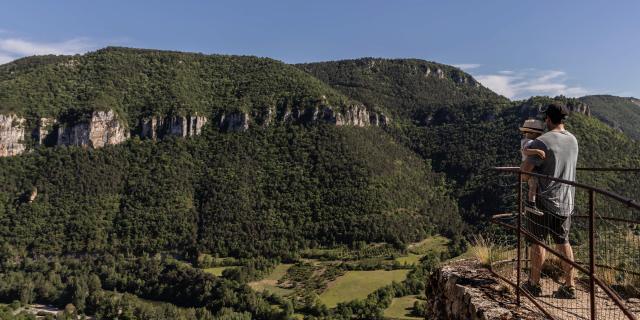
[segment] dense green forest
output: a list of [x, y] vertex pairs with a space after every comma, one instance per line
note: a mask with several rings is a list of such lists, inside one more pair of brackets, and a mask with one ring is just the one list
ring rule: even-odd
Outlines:
[[251, 112], [258, 116], [266, 114], [270, 108], [282, 113], [287, 108], [304, 108], [324, 103], [338, 108], [346, 106], [352, 102], [315, 78], [308, 75], [294, 67], [272, 59], [243, 56], [210, 55], [165, 51], [109, 47], [85, 55], [28, 57], [0, 66], [0, 113], [16, 113], [29, 119], [51, 117], [72, 121], [87, 115], [88, 111], [114, 109], [134, 129], [138, 124], [138, 118], [154, 115], [184, 115], [197, 113], [211, 117], [221, 110]]
[[[393, 297], [421, 293], [424, 276], [438, 261], [462, 252], [467, 234], [484, 228], [487, 216], [513, 205], [512, 190], [491, 167], [519, 164], [519, 125], [554, 99], [573, 106], [578, 99], [537, 97], [515, 103], [490, 91], [461, 70], [433, 62], [410, 59], [364, 59], [296, 65], [289, 65], [266, 58], [213, 55], [108, 47], [85, 55], [29, 57], [0, 66], [0, 113], [18, 113], [31, 121], [43, 117], [77, 120], [93, 110], [114, 109], [134, 131], [141, 116], [201, 113], [212, 118], [221, 110], [237, 110], [255, 115], [325, 105], [341, 108], [362, 103], [370, 110], [382, 110], [394, 120], [385, 126], [353, 127], [314, 123], [276, 123], [269, 126], [251, 126], [248, 131], [228, 133], [208, 124], [200, 136], [152, 141], [134, 137], [121, 144], [97, 149], [74, 147], [35, 147], [23, 155], [0, 159], [0, 302], [18, 301], [17, 306], [38, 301], [62, 307], [71, 302], [77, 312], [108, 319], [119, 313], [123, 319], [289, 319], [294, 311], [311, 318], [378, 319]], [[329, 268], [334, 275], [349, 270], [410, 268], [406, 281], [381, 288], [366, 299], [340, 304], [331, 311], [311, 295], [294, 300], [254, 291], [246, 284], [265, 275], [280, 262], [295, 263], [294, 272], [314, 272], [302, 259], [332, 257], [335, 252], [347, 252], [359, 258]], [[640, 144], [596, 119], [574, 112], [567, 126], [580, 140], [580, 166], [640, 166]], [[451, 239], [448, 251], [440, 256], [426, 254], [416, 266], [402, 266], [393, 258], [407, 252], [407, 245], [438, 233]], [[639, 194], [638, 179], [630, 175], [581, 175], [582, 182], [593, 183], [626, 195]], [[234, 267], [218, 277], [202, 272], [203, 256], [231, 260]], [[377, 249], [387, 261], [365, 261]]]
[[[393, 243], [398, 246], [436, 232], [455, 234], [461, 229], [455, 204], [449, 197], [442, 177], [432, 173], [427, 163], [396, 143], [380, 129], [288, 126], [231, 134], [210, 130], [198, 138], [186, 140], [172, 139], [158, 143], [134, 139], [125, 144], [97, 150], [84, 150], [77, 148], [41, 148], [29, 155], [1, 159], [2, 206], [0, 210], [1, 237], [36, 254], [50, 255], [113, 250], [137, 254], [169, 251], [192, 258], [199, 251], [223, 256], [250, 257], [257, 255], [284, 257], [304, 248], [322, 245], [349, 244], [360, 241]], [[23, 194], [35, 187], [39, 192], [32, 204], [22, 200]]]

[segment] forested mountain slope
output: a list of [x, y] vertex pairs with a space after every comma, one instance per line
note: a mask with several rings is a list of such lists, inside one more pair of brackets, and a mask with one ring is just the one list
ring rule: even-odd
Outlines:
[[[249, 57], [221, 56], [119, 48], [108, 48], [82, 56], [26, 58], [0, 67], [0, 111], [25, 117], [27, 122], [46, 116], [54, 117], [59, 124], [68, 115], [81, 115], [106, 109], [114, 111], [124, 123], [125, 131], [139, 124], [136, 119], [153, 114], [197, 113], [210, 117], [209, 124], [200, 128], [201, 132], [186, 139], [166, 137], [165, 141], [155, 142], [135, 136], [99, 150], [71, 147], [35, 147], [21, 156], [0, 159], [0, 237], [14, 245], [39, 254], [60, 254], [112, 250], [135, 253], [168, 251], [191, 257], [198, 252], [247, 257], [258, 255], [289, 256], [303, 248], [320, 245], [351, 244], [359, 241], [392, 243], [399, 246], [438, 231], [451, 235], [461, 230], [456, 206], [439, 175], [432, 173], [429, 164], [393, 140], [370, 121], [369, 107], [340, 93], [296, 68], [273, 60]], [[245, 115], [283, 114], [299, 110], [297, 121], [254, 122], [232, 133], [217, 123], [216, 113], [231, 108]], [[329, 122], [316, 115], [322, 108], [346, 108], [345, 117], [353, 114], [351, 105], [360, 105], [362, 122]]]
[[403, 118], [409, 117], [422, 123], [427, 123], [445, 119], [433, 119], [442, 116], [438, 113], [441, 109], [456, 105], [490, 101], [497, 103], [506, 103], [507, 99], [496, 94], [483, 86], [470, 75], [457, 68], [439, 63], [415, 59], [396, 59], [362, 58], [360, 59], [302, 64], [296, 66], [332, 86], [346, 95], [373, 106], [383, 106], [394, 115]]
[[[469, 225], [481, 229], [488, 215], [512, 205], [512, 189], [490, 169], [494, 166], [519, 164], [519, 125], [553, 99], [542, 97], [513, 102], [490, 91], [461, 70], [441, 64], [411, 59], [391, 60], [370, 58], [292, 66], [266, 58], [210, 55], [124, 48], [107, 48], [83, 55], [32, 57], [0, 65], [0, 301], [38, 301], [62, 306], [72, 301], [82, 312], [108, 318], [125, 310], [181, 313], [183, 318], [216, 319], [264, 319], [287, 318], [295, 311], [319, 317], [367, 318], [380, 312], [380, 300], [399, 295], [417, 294], [425, 283], [420, 279], [439, 258], [435, 253], [413, 267], [406, 284], [393, 284], [369, 300], [342, 305], [331, 311], [317, 300], [317, 286], [303, 302], [257, 292], [245, 285], [273, 268], [279, 261], [300, 262], [304, 249], [377, 250], [406, 254], [406, 244], [436, 233], [452, 238], [450, 249], [459, 250]], [[555, 97], [574, 109], [567, 126], [579, 138], [582, 166], [640, 166], [640, 145], [625, 135], [586, 115], [586, 106], [578, 100]], [[630, 175], [607, 175], [582, 179], [626, 195], [639, 193], [638, 179]], [[216, 277], [194, 267], [202, 256], [226, 257], [238, 263], [225, 277]], [[120, 296], [121, 291], [185, 308], [143, 307]], [[373, 268], [366, 259], [339, 268]], [[384, 268], [403, 267], [394, 258], [385, 256]]]
[[[510, 101], [477, 84], [471, 76], [457, 69], [425, 61], [401, 59], [394, 60], [365, 58], [356, 60], [304, 64], [298, 66], [350, 97], [378, 105], [394, 114], [394, 124], [384, 129], [423, 158], [430, 160], [435, 171], [444, 173], [454, 184], [454, 197], [458, 199], [465, 220], [473, 224], [482, 224], [487, 221], [486, 216], [502, 210], [512, 202], [507, 197], [512, 190], [501, 187], [504, 183], [498, 180], [491, 167], [503, 165], [520, 165], [519, 142], [521, 137], [518, 128], [527, 117], [541, 117], [540, 110], [553, 99], [545, 97], [535, 97], [525, 101]], [[578, 139], [581, 149], [579, 166], [640, 167], [640, 146], [628, 137], [608, 127], [598, 120], [588, 116], [589, 107], [579, 100], [556, 96], [555, 100], [565, 103], [573, 112], [568, 123], [568, 130], [574, 133]], [[618, 185], [617, 190], [626, 195], [637, 189], [637, 182], [626, 184], [627, 176], [619, 175], [609, 176], [597, 182], [612, 185]], [[427, 77], [424, 70], [443, 69], [440, 77]], [[586, 182], [597, 177], [588, 175]]]
[[579, 99], [589, 105], [593, 115], [613, 128], [621, 131], [630, 137], [636, 140], [640, 140], [640, 100], [632, 97], [620, 97], [608, 95], [594, 95], [582, 97]]

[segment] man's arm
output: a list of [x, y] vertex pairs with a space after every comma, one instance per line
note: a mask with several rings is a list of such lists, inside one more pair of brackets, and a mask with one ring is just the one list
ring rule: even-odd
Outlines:
[[536, 149], [528, 148], [523, 150], [522, 149], [523, 154], [528, 157], [535, 156], [545, 160], [546, 154], [543, 150], [539, 149]]

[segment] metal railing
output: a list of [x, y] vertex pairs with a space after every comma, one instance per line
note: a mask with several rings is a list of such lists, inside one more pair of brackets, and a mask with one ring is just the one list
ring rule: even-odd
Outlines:
[[[504, 247], [507, 257], [490, 263], [490, 269], [499, 278], [515, 288], [516, 302], [517, 306], [522, 306], [521, 295], [525, 296], [529, 302], [551, 319], [569, 318], [600, 319], [610, 319], [617, 318], [636, 319], [640, 314], [640, 299], [623, 294], [623, 290], [614, 288], [624, 288], [616, 282], [628, 281], [632, 278], [640, 281], [640, 204], [634, 200], [594, 186], [535, 173], [522, 172], [518, 167], [496, 167], [497, 173], [513, 175], [517, 180], [517, 213], [493, 215], [491, 222], [513, 232], [512, 236], [508, 234], [511, 240]], [[580, 245], [574, 259], [567, 258], [559, 251], [547, 244], [547, 237], [543, 239], [532, 233], [528, 226], [534, 224], [524, 210], [523, 176], [533, 176], [541, 181], [546, 180], [573, 186], [576, 191], [586, 192], [588, 196], [583, 199], [587, 214], [573, 214], [570, 219], [587, 220], [578, 224], [586, 229], [581, 232], [589, 237], [587, 243]], [[555, 298], [535, 296], [523, 288], [523, 273], [533, 268], [528, 250], [523, 250], [523, 240], [541, 247], [563, 264], [568, 264], [575, 270], [585, 275], [582, 287], [586, 288], [584, 293], [569, 304]], [[579, 168], [578, 171], [595, 173], [602, 172], [640, 172], [640, 169], [586, 168]], [[597, 208], [596, 195], [604, 201], [613, 201], [607, 208]], [[615, 254], [615, 258], [610, 258], [611, 250], [615, 250], [617, 246], [629, 249]], [[554, 285], [553, 280], [548, 280], [549, 287]], [[637, 301], [638, 305], [630, 305], [630, 301]], [[633, 294], [639, 294], [640, 290], [633, 289]], [[586, 244], [589, 250], [583, 249]], [[576, 201], [576, 208], [580, 204]], [[588, 302], [588, 308], [584, 306]]]

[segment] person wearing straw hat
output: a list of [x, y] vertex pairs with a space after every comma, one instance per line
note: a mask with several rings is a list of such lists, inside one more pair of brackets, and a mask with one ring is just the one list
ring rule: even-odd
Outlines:
[[[545, 124], [541, 120], [533, 119], [527, 119], [519, 129], [524, 135], [521, 141], [521, 148], [522, 162], [524, 163], [528, 157], [538, 157], [541, 159], [545, 159], [546, 155], [544, 151], [540, 149], [534, 149], [530, 147], [534, 140], [544, 133], [544, 128]], [[525, 211], [538, 215], [543, 215], [543, 212], [538, 209], [536, 205], [535, 200], [537, 189], [537, 178], [532, 176], [528, 176], [526, 177], [528, 184], [528, 196], [525, 202]]]

